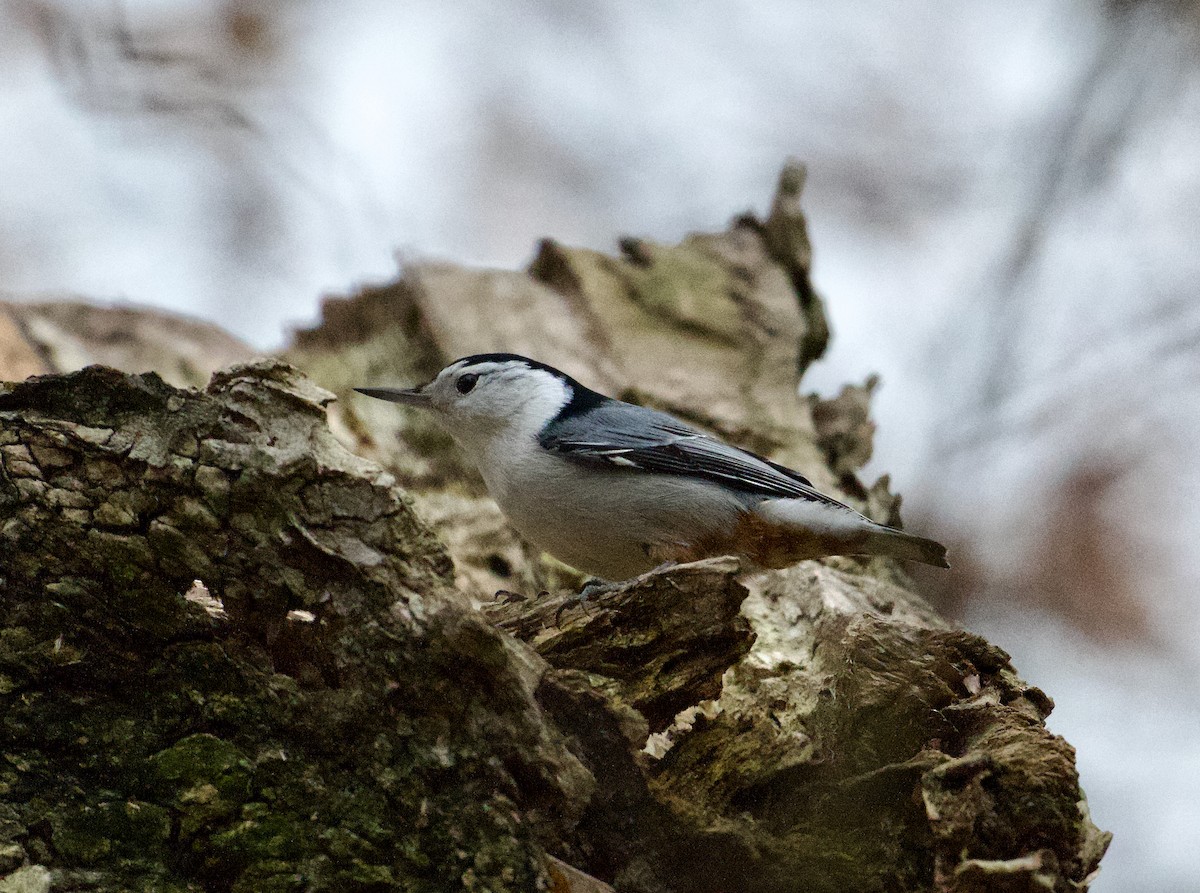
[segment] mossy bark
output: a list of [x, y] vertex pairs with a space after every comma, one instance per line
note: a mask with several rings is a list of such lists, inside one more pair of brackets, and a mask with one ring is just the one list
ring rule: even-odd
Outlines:
[[449, 583], [450, 560], [385, 474], [341, 449], [324, 425], [324, 394], [284, 365], [259, 365], [219, 375], [204, 394], [173, 389], [153, 375], [127, 376], [101, 369], [31, 380], [0, 393], [0, 564], [0, 747], [0, 800], [5, 840], [18, 844], [29, 862], [49, 867], [55, 889], [338, 890], [531, 890], [546, 882], [539, 837], [559, 836], [591, 782], [533, 700], [540, 665], [470, 610]]

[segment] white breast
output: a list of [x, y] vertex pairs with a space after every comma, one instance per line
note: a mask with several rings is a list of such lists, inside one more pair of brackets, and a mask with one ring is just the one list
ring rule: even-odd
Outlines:
[[491, 494], [517, 530], [531, 543], [579, 570], [609, 580], [622, 580], [647, 571], [659, 563], [647, 553], [656, 544], [687, 543], [731, 529], [744, 505], [737, 496], [713, 484], [682, 477], [623, 470], [584, 467], [542, 449], [539, 444], [498, 439], [485, 447], [477, 462]]

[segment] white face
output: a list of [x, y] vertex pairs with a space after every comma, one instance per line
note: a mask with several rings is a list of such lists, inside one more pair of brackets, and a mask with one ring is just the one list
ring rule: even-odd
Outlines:
[[419, 389], [420, 394], [428, 397], [428, 406], [435, 411], [449, 432], [466, 446], [478, 446], [495, 437], [506, 435], [535, 436], [570, 399], [570, 388], [556, 376], [542, 369], [531, 368], [518, 361], [484, 362], [469, 363], [457, 361], [441, 371], [433, 381]]

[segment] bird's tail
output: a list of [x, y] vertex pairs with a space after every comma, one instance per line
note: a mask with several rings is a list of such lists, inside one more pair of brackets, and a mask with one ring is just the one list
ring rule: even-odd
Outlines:
[[947, 551], [945, 546], [933, 540], [916, 536], [893, 528], [883, 528], [870, 532], [867, 539], [867, 546], [870, 553], [919, 562], [943, 568], [950, 568], [946, 557]]

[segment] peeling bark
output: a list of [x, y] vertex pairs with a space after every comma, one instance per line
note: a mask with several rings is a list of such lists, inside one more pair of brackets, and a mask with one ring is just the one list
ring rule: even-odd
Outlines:
[[[1069, 745], [1043, 726], [1053, 703], [1042, 692], [1021, 682], [1003, 651], [968, 633], [951, 628], [910, 591], [883, 581], [808, 564], [771, 576], [745, 607], [760, 637], [753, 653], [730, 674], [719, 714], [679, 740], [654, 769], [655, 792], [689, 792], [676, 803], [696, 828], [725, 839], [729, 864], [760, 866], [751, 890], [941, 890], [1011, 889], [983, 877], [1002, 874], [1011, 881], [1017, 863], [1039, 863], [1018, 889], [1074, 890], [1094, 870], [1108, 838], [1088, 821]], [[727, 878], [699, 889], [721, 890]]]
[[502, 601], [489, 606], [484, 613], [500, 627], [532, 645], [552, 666], [592, 673], [600, 687], [638, 712], [645, 720], [651, 733], [666, 730], [680, 711], [720, 695], [722, 674], [748, 652], [754, 640], [749, 623], [738, 611], [749, 592], [735, 580], [740, 568], [736, 558], [717, 558], [654, 573], [625, 584], [591, 604], [570, 593], [540, 597], [526, 601]]

